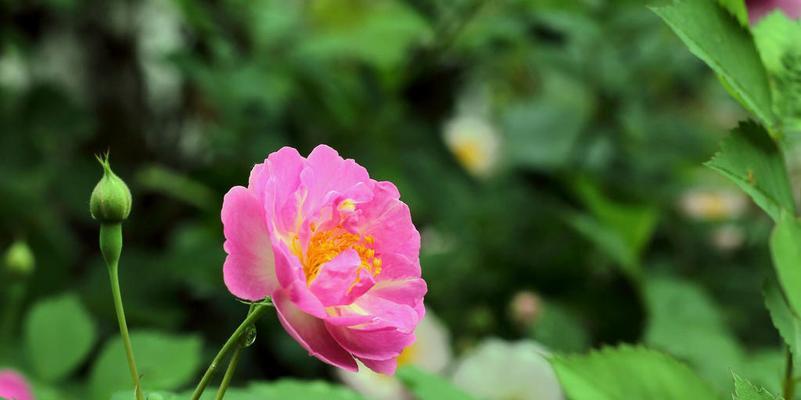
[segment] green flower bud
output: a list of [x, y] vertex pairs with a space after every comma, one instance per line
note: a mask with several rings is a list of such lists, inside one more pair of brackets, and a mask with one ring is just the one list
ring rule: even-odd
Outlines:
[[90, 212], [93, 218], [103, 223], [119, 223], [125, 220], [129, 216], [132, 205], [132, 197], [129, 189], [123, 180], [113, 173], [110, 167], [108, 152], [104, 158], [97, 157], [104, 170], [103, 176], [95, 187], [91, 195], [90, 202]]
[[27, 244], [23, 241], [17, 240], [8, 248], [5, 254], [5, 264], [8, 271], [13, 275], [23, 277], [30, 275], [34, 271], [35, 262], [33, 254]]

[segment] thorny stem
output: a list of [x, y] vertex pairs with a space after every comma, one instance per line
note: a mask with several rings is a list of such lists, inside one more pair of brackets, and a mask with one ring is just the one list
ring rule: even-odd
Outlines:
[[270, 306], [266, 304], [254, 304], [249, 314], [245, 319], [233, 333], [219, 351], [205, 372], [194, 391], [191, 400], [199, 400], [203, 392], [208, 385], [218, 366], [228, 353], [235, 347], [241, 347], [241, 340], [242, 336], [261, 315]]

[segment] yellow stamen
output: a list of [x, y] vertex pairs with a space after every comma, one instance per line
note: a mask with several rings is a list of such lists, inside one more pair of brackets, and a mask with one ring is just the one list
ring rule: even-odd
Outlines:
[[314, 231], [304, 254], [297, 238], [292, 241], [291, 250], [301, 260], [306, 278], [309, 285], [316, 279], [322, 265], [332, 260], [345, 250], [352, 249], [357, 252], [361, 260], [361, 265], [357, 271], [355, 281], [351, 287], [360, 281], [362, 271], [366, 271], [374, 276], [381, 272], [381, 259], [375, 256], [375, 251], [372, 247], [374, 240], [369, 236], [362, 237], [348, 231], [342, 227], [337, 227], [332, 229], [323, 231]]

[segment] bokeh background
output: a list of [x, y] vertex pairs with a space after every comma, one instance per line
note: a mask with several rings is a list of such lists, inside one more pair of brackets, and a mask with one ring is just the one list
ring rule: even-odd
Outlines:
[[[18, 314], [11, 317], [3, 363], [24, 370], [41, 386], [65, 398], [101, 399], [113, 389], [97, 382], [114, 380], [97, 372], [104, 348], [117, 331], [105, 270], [97, 249], [97, 224], [89, 217], [88, 197], [101, 172], [93, 154], [110, 150], [113, 169], [131, 186], [135, 204], [125, 230], [121, 277], [130, 327], [181, 342], [192, 366], [186, 376], [164, 385], [184, 389], [244, 316], [247, 308], [228, 295], [221, 278], [223, 234], [219, 215], [223, 195], [234, 185], [246, 184], [249, 169], [281, 146], [295, 146], [304, 154], [322, 142], [366, 166], [374, 178], [396, 182], [422, 236], [421, 264], [430, 289], [425, 302], [444, 328], [451, 366], [489, 338], [533, 341], [555, 352], [577, 352], [617, 343], [644, 343], [682, 358], [723, 392], [729, 387], [732, 367], [767, 387], [777, 388], [784, 361], [779, 339], [762, 304], [762, 283], [771, 266], [766, 244], [771, 222], [733, 187], [702, 167], [726, 132], [747, 115], [726, 94], [715, 77], [641, 1], [473, 0], [145, 0], [137, 1], [0, 1], [0, 248], [24, 241], [35, 258], [35, 271], [26, 278]], [[91, 317], [90, 356], [70, 373], [44, 373], [26, 351], [26, 317], [38, 303], [65, 296], [78, 301]], [[257, 342], [245, 352], [235, 383], [284, 377], [339, 380], [329, 367], [311, 358], [268, 316], [259, 323]], [[6, 273], [0, 282], [0, 311], [12, 316], [10, 298], [18, 278]], [[799, 158], [789, 157], [794, 172]]]

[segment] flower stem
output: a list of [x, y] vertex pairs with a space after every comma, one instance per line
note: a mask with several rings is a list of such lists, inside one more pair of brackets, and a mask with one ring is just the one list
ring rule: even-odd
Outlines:
[[792, 353], [789, 348], [786, 351], [786, 363], [783, 390], [784, 399], [790, 400], [794, 399], [795, 393], [795, 386], [796, 382], [793, 376], [793, 358]]
[[[249, 314], [233, 333], [219, 351], [209, 366], [195, 389], [191, 398], [193, 400], [199, 400], [203, 392], [208, 385], [215, 372], [217, 367], [227, 354], [235, 347], [241, 347], [241, 340], [242, 336], [256, 320], [260, 317], [262, 313], [268, 309], [268, 305], [264, 304], [256, 304], [251, 309]], [[230, 364], [228, 369], [232, 369]]]
[[11, 342], [15, 334], [19, 312], [22, 304], [22, 300], [25, 294], [27, 282], [21, 281], [12, 281], [7, 290], [7, 294], [6, 305], [2, 325], [0, 325], [0, 350], [10, 348]]
[[222, 400], [234, 374], [236, 367], [238, 364], [244, 346], [241, 344], [236, 347], [229, 363], [227, 370], [226, 370], [219, 388], [215, 397], [215, 400]]
[[[250, 342], [249, 333], [245, 333], [240, 339], [239, 344], [234, 351], [232, 357], [226, 370], [215, 398], [217, 400], [222, 400], [233, 376], [239, 361], [243, 349], [251, 344]], [[251, 304], [248, 312], [248, 316], [251, 314], [256, 306], [255, 304]], [[251, 326], [250, 329], [256, 329]]]
[[121, 251], [122, 243], [121, 223], [114, 224], [102, 224], [100, 231], [100, 246], [107, 264], [111, 287], [114, 305], [117, 316], [121, 336], [125, 349], [128, 365], [134, 385], [136, 400], [144, 400], [138, 373], [129, 334], [122, 301], [119, 280], [118, 267], [119, 255]]

